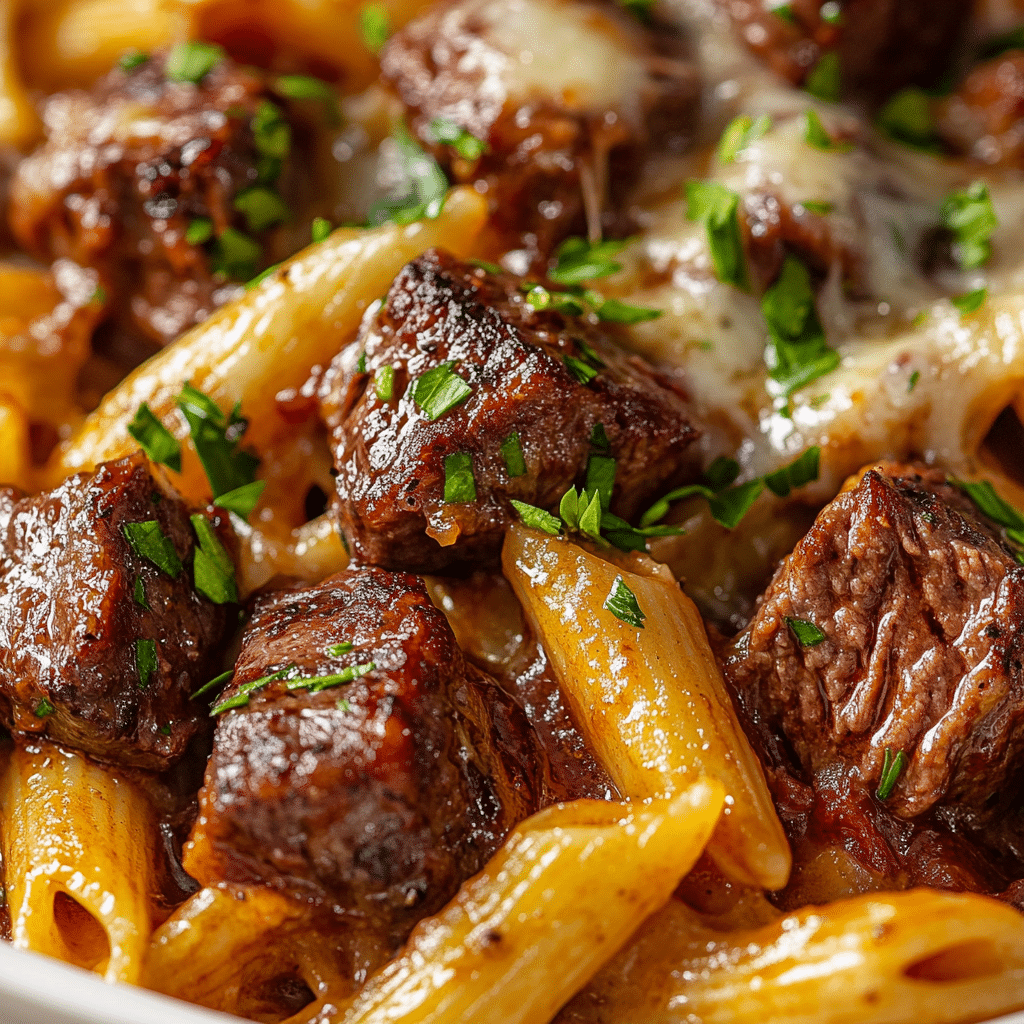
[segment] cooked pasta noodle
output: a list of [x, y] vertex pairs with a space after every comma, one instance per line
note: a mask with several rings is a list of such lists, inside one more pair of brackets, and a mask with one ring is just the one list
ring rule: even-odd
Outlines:
[[127, 779], [85, 757], [44, 742], [13, 751], [0, 786], [2, 844], [7, 896], [11, 917], [11, 940], [16, 947], [44, 953], [102, 974], [107, 981], [139, 982], [151, 928], [151, 899], [155, 892], [156, 824], [148, 801]]

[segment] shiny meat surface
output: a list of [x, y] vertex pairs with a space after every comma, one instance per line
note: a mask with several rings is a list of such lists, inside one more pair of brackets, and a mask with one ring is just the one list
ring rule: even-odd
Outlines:
[[909, 758], [885, 805], [895, 815], [910, 820], [944, 804], [982, 816], [1004, 807], [1022, 778], [1024, 747], [1024, 571], [1002, 534], [940, 470], [892, 465], [868, 471], [856, 486], [835, 498], [779, 569], [749, 627], [733, 643], [725, 660], [726, 675], [752, 720], [781, 736], [803, 772], [817, 776], [827, 770], [853, 776], [858, 787], [873, 791], [880, 783], [886, 747]]
[[742, 40], [779, 74], [796, 85], [808, 85], [808, 78], [827, 54], [838, 53], [840, 90], [845, 98], [862, 98], [877, 103], [906, 85], [936, 85], [949, 68], [955, 44], [966, 31], [971, 5], [960, 0], [846, 0], [838, 3], [825, 0], [797, 0], [783, 5], [765, 0], [717, 0], [730, 15]]
[[[694, 470], [686, 448], [697, 435], [679, 388], [640, 359], [617, 348], [612, 332], [550, 309], [536, 311], [524, 300], [520, 279], [491, 273], [433, 250], [406, 266], [395, 281], [380, 312], [366, 320], [358, 342], [338, 356], [325, 381], [324, 408], [338, 472], [335, 510], [356, 558], [366, 563], [426, 572], [496, 560], [512, 512], [511, 498], [553, 510], [568, 487], [584, 482], [594, 427], [602, 423], [618, 467], [611, 509], [628, 518], [665, 486]], [[413, 397], [417, 380], [451, 362], [451, 372], [471, 388], [465, 400], [434, 418]], [[470, 456], [476, 499], [446, 502], [446, 458]], [[513, 476], [501, 446], [516, 434], [525, 472]], [[377, 382], [385, 366], [392, 371], [391, 397], [383, 400]], [[572, 363], [594, 378], [582, 384]]]
[[[115, 764], [163, 769], [182, 755], [190, 739], [203, 727], [203, 713], [188, 696], [216, 672], [228, 624], [227, 608], [211, 603], [193, 588], [189, 563], [196, 542], [185, 506], [154, 478], [145, 457], [138, 454], [101, 466], [94, 474], [73, 476], [56, 489], [30, 498], [4, 489], [0, 509], [0, 710], [4, 723], [19, 732], [41, 734]], [[124, 532], [125, 525], [156, 522], [182, 564], [176, 578], [133, 550]], [[146, 668], [150, 641], [156, 662]]]
[[[74, 91], [52, 95], [45, 108], [46, 141], [18, 167], [12, 184], [9, 216], [16, 239], [29, 252], [45, 261], [64, 257], [98, 271], [104, 296], [119, 323], [154, 343], [164, 345], [203, 319], [235, 292], [226, 276], [215, 272], [222, 263], [231, 277], [246, 279], [255, 273], [261, 258], [235, 251], [252, 244], [246, 217], [236, 206], [236, 196], [247, 187], [271, 185], [281, 169], [281, 160], [266, 153], [284, 138], [267, 113], [270, 96], [259, 74], [222, 60], [197, 84], [167, 80], [163, 57], [154, 57], [131, 71], [114, 70], [89, 92]], [[246, 236], [243, 244], [230, 234], [218, 264], [217, 248], [227, 228]], [[188, 232], [208, 220], [207, 242]]]
[[[234, 678], [222, 697], [237, 695], [256, 680], [293, 665], [294, 680], [280, 679], [254, 689], [247, 706], [221, 714], [201, 800], [201, 814], [184, 865], [199, 881], [259, 881], [302, 894], [362, 922], [391, 946], [401, 941], [417, 919], [440, 908], [466, 878], [478, 871], [512, 826], [546, 802], [544, 758], [518, 706], [487, 676], [466, 664], [444, 615], [431, 603], [421, 580], [413, 576], [365, 569], [350, 570], [304, 590], [281, 592], [261, 599], [245, 635]], [[340, 675], [356, 665], [355, 679], [318, 689], [301, 681]]]
[[[698, 82], [677, 30], [662, 24], [649, 29], [614, 5], [562, 0], [460, 0], [436, 7], [395, 34], [382, 54], [382, 75], [405, 103], [413, 133], [439, 157], [456, 182], [471, 182], [489, 198], [494, 227], [504, 245], [521, 252], [517, 270], [546, 257], [561, 238], [593, 230], [622, 228], [622, 202], [650, 148], [684, 149], [692, 133]], [[446, 136], [460, 129], [484, 145], [466, 150], [464, 141], [454, 143]]]

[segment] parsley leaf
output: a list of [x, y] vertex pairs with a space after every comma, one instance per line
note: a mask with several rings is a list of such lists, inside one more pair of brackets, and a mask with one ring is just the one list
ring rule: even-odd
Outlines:
[[371, 3], [363, 6], [360, 11], [360, 29], [363, 42], [371, 53], [376, 54], [380, 52], [387, 40], [390, 33], [390, 23], [387, 11], [382, 3]]
[[133, 419], [127, 428], [129, 434], [138, 442], [145, 453], [153, 462], [165, 465], [177, 472], [181, 472], [181, 449], [180, 444], [152, 411], [145, 401], [139, 407]]
[[524, 525], [539, 529], [551, 535], [556, 535], [560, 533], [562, 524], [560, 519], [543, 509], [511, 498], [511, 503], [515, 509]]
[[588, 385], [597, 375], [598, 371], [587, 362], [577, 357], [565, 354], [563, 357], [563, 361], [576, 380], [583, 385]]
[[141, 576], [137, 576], [135, 580], [133, 591], [133, 598], [136, 604], [145, 609], [150, 610], [145, 591], [145, 586]]
[[643, 629], [646, 616], [640, 607], [634, 594], [625, 583], [622, 577], [618, 576], [614, 582], [611, 591], [605, 601], [603, 607], [624, 623], [639, 629]]
[[762, 114], [756, 121], [747, 115], [740, 115], [732, 120], [721, 136], [717, 151], [717, 156], [720, 163], [727, 164], [734, 161], [740, 152], [765, 135], [772, 127], [771, 117]]
[[166, 77], [171, 81], [199, 83], [226, 54], [219, 45], [198, 41], [191, 41], [175, 45], [168, 54], [165, 67]]
[[317, 101], [323, 104], [329, 122], [333, 125], [340, 123], [340, 110], [337, 91], [330, 83], [316, 77], [305, 75], [282, 75], [274, 81], [274, 91], [279, 95], [291, 99]]
[[326, 648], [325, 653], [331, 657], [340, 657], [352, 651], [354, 646], [351, 641], [342, 641]]
[[119, 58], [117, 65], [120, 70], [126, 74], [149, 62], [151, 58], [149, 54], [138, 50], [133, 50], [125, 53]]
[[212, 220], [208, 218], [195, 218], [189, 222], [184, 235], [186, 242], [191, 245], [198, 246], [202, 245], [212, 238], [214, 229]]
[[262, 257], [262, 248], [258, 242], [236, 228], [228, 227], [215, 239], [212, 252], [212, 268], [215, 273], [222, 273], [235, 281], [248, 281], [255, 275], [257, 266]]
[[469, 503], [476, 500], [477, 496], [471, 453], [466, 452], [458, 452], [444, 457], [445, 482], [444, 489], [444, 501], [448, 504], [456, 504]]
[[258, 480], [238, 487], [233, 490], [217, 496], [214, 502], [218, 507], [237, 515], [246, 522], [258, 503], [266, 486], [266, 481]]
[[505, 462], [509, 478], [521, 477], [526, 474], [527, 470], [518, 432], [512, 432], [502, 443], [500, 449]]
[[291, 146], [291, 129], [281, 109], [270, 100], [263, 100], [252, 117], [250, 124], [256, 147], [263, 156], [276, 160], [283, 160], [288, 156]]
[[411, 396], [414, 402], [425, 414], [428, 420], [435, 420], [462, 403], [473, 393], [472, 387], [462, 378], [454, 373], [455, 360], [448, 360], [417, 377], [411, 386]]
[[949, 477], [949, 483], [965, 493], [983, 514], [998, 525], [1006, 529], [1009, 540], [1018, 546], [1024, 546], [1024, 515], [998, 495], [990, 482], [984, 481], [971, 482]]
[[430, 134], [436, 142], [451, 146], [459, 156], [468, 161], [476, 161], [487, 152], [489, 148], [486, 142], [478, 138], [454, 121], [442, 119], [435, 119], [430, 122], [429, 129]]
[[815, 110], [807, 110], [805, 116], [804, 142], [821, 151], [844, 153], [853, 150], [853, 144], [847, 141], [838, 141], [834, 139], [824, 126]]
[[953, 257], [962, 269], [974, 269], [984, 264], [991, 256], [990, 237], [999, 224], [985, 182], [978, 181], [965, 190], [953, 192], [943, 202], [940, 213], [942, 225], [954, 235]]
[[609, 507], [614, 486], [617, 468], [616, 460], [610, 456], [591, 454], [588, 459], [584, 489], [588, 492], [596, 492], [600, 497], [602, 510], [607, 511]]
[[146, 689], [153, 675], [158, 669], [158, 660], [156, 642], [150, 639], [140, 639], [135, 642], [135, 649], [136, 667], [139, 680], [140, 689]]
[[47, 717], [55, 711], [54, 705], [44, 696], [37, 704], [33, 712], [36, 718], [40, 718]]
[[259, 459], [247, 451], [239, 450], [238, 446], [247, 427], [247, 420], [241, 417], [239, 405], [227, 418], [214, 401], [187, 382], [177, 399], [177, 404], [188, 423], [193, 443], [210, 484], [214, 499], [254, 482], [255, 471], [259, 464]]
[[292, 215], [287, 205], [277, 192], [264, 186], [257, 185], [245, 189], [237, 193], [233, 202], [234, 209], [244, 215], [249, 232], [258, 234], [277, 224], [287, 222]]
[[879, 800], [887, 800], [894, 790], [900, 776], [905, 769], [908, 763], [907, 755], [900, 749], [893, 757], [891, 748], [886, 747], [884, 753], [883, 767], [876, 795]]
[[172, 541], [166, 536], [157, 519], [122, 524], [122, 532], [129, 545], [137, 556], [147, 559], [173, 579], [177, 579], [182, 570], [182, 564]]
[[599, 450], [606, 452], [610, 450], [610, 441], [603, 423], [597, 422], [592, 429], [590, 440], [590, 444]]
[[931, 99], [925, 91], [916, 87], [909, 87], [898, 92], [889, 99], [877, 116], [876, 123], [880, 131], [892, 139], [912, 147], [929, 151], [937, 149], [938, 137], [931, 111]]
[[829, 202], [821, 201], [806, 200], [799, 203], [806, 211], [821, 216], [825, 216], [833, 212], [835, 208], [835, 204]]
[[810, 648], [818, 645], [826, 640], [826, 636], [822, 630], [811, 621], [786, 616], [785, 620], [802, 648]]
[[194, 700], [214, 690], [219, 689], [231, 679], [234, 673], [234, 669], [229, 669], [215, 677], [202, 686], [191, 695], [189, 699]]
[[787, 255], [777, 282], [764, 294], [761, 307], [769, 330], [770, 344], [765, 352], [770, 376], [781, 385], [788, 396], [835, 369], [840, 363], [839, 355], [828, 347], [822, 326], [815, 307], [809, 272], [803, 263], [793, 255]]
[[781, 498], [788, 497], [792, 490], [798, 489], [818, 479], [820, 464], [820, 446], [813, 446], [808, 449], [792, 463], [764, 477], [765, 484], [773, 494]]
[[548, 276], [552, 282], [565, 286], [579, 285], [591, 280], [608, 276], [621, 270], [623, 266], [612, 259], [627, 245], [627, 240], [606, 240], [598, 242], [592, 242], [580, 237], [571, 237], [562, 242], [557, 251], [555, 267], [549, 271]]
[[438, 163], [415, 142], [403, 124], [394, 129], [392, 138], [398, 157], [398, 184], [390, 197], [373, 203], [368, 214], [369, 226], [377, 226], [387, 222], [405, 225], [419, 219], [435, 219], [441, 211], [450, 185]]
[[842, 86], [840, 60], [838, 54], [834, 52], [828, 52], [822, 56], [818, 63], [807, 75], [804, 82], [804, 88], [812, 95], [821, 100], [832, 102], [839, 102]]
[[209, 520], [203, 514], [193, 514], [190, 519], [199, 542], [195, 554], [193, 568], [196, 590], [214, 603], [219, 604], [237, 603], [239, 597], [235, 577], [235, 567], [231, 557], [217, 536]]
[[720, 281], [744, 289], [749, 285], [738, 215], [740, 198], [738, 194], [719, 184], [712, 182], [688, 181], [685, 186], [688, 219], [704, 223], [715, 272]]
[[311, 237], [313, 243], [320, 243], [326, 240], [332, 232], [333, 228], [331, 222], [325, 218], [321, 217], [315, 217], [311, 226]]
[[987, 289], [980, 288], [959, 296], [952, 297], [950, 301], [959, 312], [961, 316], [966, 316], [980, 308], [987, 298]]
[[630, 325], [657, 319], [663, 315], [663, 310], [625, 303], [615, 298], [605, 298], [594, 308], [599, 321]]

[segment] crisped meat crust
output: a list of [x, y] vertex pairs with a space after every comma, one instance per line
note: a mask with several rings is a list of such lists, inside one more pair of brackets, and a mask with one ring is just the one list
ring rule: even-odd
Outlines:
[[[1020, 777], [1024, 739], [1024, 572], [996, 528], [939, 470], [894, 466], [869, 471], [855, 487], [834, 499], [776, 574], [751, 625], [735, 640], [725, 662], [727, 676], [753, 720], [783, 734], [804, 770], [815, 774], [840, 761], [859, 774], [865, 788], [878, 785], [885, 747], [905, 752], [910, 761], [886, 806], [900, 817], [913, 818], [944, 802], [981, 814]], [[802, 648], [787, 620], [811, 622], [825, 634], [824, 642]]]
[[[960, 0], [846, 0], [840, 3], [839, 17], [832, 20], [823, 17], [823, 8], [837, 6], [824, 0], [798, 0], [782, 6], [762, 0], [717, 0], [731, 16], [742, 39], [779, 74], [799, 86], [827, 52], [838, 52], [843, 95], [878, 102], [908, 85], [935, 85], [948, 69], [954, 46], [966, 28], [971, 5]], [[790, 19], [772, 11], [785, 7]]]
[[[520, 0], [512, 5], [494, 0], [459, 0], [436, 6], [392, 36], [381, 56], [382, 75], [408, 108], [410, 126], [421, 142], [433, 151], [456, 182], [473, 182], [487, 197], [503, 250], [521, 245], [529, 258], [544, 260], [561, 238], [604, 224], [605, 230], [616, 227], [618, 210], [650, 147], [682, 148], [691, 138], [698, 80], [677, 32], [664, 24], [648, 29], [613, 5], [563, 0]], [[435, 127], [439, 120], [462, 129], [488, 146], [480, 159], [467, 159], [450, 145], [438, 143]], [[599, 36], [606, 65], [592, 67], [588, 39]], [[520, 32], [529, 32], [532, 64], [523, 65]], [[569, 33], [583, 53], [553, 52]]]
[[[348, 666], [372, 663], [374, 668], [354, 681], [315, 693], [277, 681], [253, 694], [249, 706], [222, 714], [201, 800], [201, 815], [184, 864], [202, 882], [257, 880], [300, 893], [360, 918], [391, 945], [400, 942], [417, 919], [442, 907], [463, 880], [477, 871], [516, 822], [539, 808], [545, 793], [543, 758], [520, 709], [489, 678], [466, 664], [443, 614], [432, 605], [420, 578], [367, 568], [345, 572], [306, 590], [279, 593], [261, 600], [247, 631], [227, 698], [251, 681], [293, 664], [303, 678], [338, 673]], [[338, 643], [351, 643], [352, 651], [328, 653]]]
[[10, 221], [17, 240], [28, 252], [47, 260], [64, 257], [97, 270], [107, 299], [119, 319], [150, 340], [163, 345], [205, 318], [234, 291], [213, 273], [208, 252], [184, 237], [191, 222], [209, 218], [218, 236], [228, 227], [246, 231], [246, 220], [232, 205], [238, 192], [257, 181], [260, 156], [250, 122], [268, 93], [259, 75], [223, 60], [197, 85], [167, 80], [162, 57], [154, 57], [131, 72], [114, 70], [89, 92], [74, 91], [51, 96], [45, 111], [47, 142], [19, 165], [11, 190]]
[[970, 72], [954, 93], [937, 104], [937, 127], [944, 140], [957, 151], [989, 164], [1009, 163], [1020, 166], [1024, 158], [1024, 51], [1013, 50], [980, 64]]
[[[40, 733], [112, 763], [162, 769], [178, 758], [202, 725], [202, 714], [188, 696], [215, 672], [228, 618], [225, 608], [210, 603], [193, 589], [188, 562], [195, 543], [187, 511], [181, 502], [153, 479], [146, 458], [138, 454], [103, 465], [93, 474], [71, 477], [55, 490], [33, 497], [21, 497], [7, 488], [0, 504], [0, 705], [3, 722], [25, 732]], [[176, 580], [133, 551], [122, 531], [124, 524], [156, 520], [185, 565]], [[144, 687], [139, 674], [136, 641], [155, 641], [158, 665]], [[135, 600], [136, 581], [141, 581], [147, 608]]]
[[[338, 472], [336, 510], [355, 555], [364, 562], [425, 572], [495, 560], [512, 513], [511, 498], [554, 510], [568, 486], [583, 483], [594, 425], [602, 423], [619, 467], [611, 509], [626, 518], [690, 467], [686, 448], [695, 435], [682, 394], [644, 362], [617, 349], [610, 333], [550, 309], [536, 312], [524, 299], [518, 278], [493, 275], [434, 250], [407, 265], [395, 281], [379, 314], [367, 320], [357, 344], [339, 355], [325, 381], [325, 410]], [[406, 391], [421, 374], [454, 359], [454, 371], [473, 388], [464, 402], [431, 422]], [[466, 503], [445, 503], [445, 457], [466, 452], [472, 457], [477, 500]], [[527, 467], [525, 474], [511, 478], [500, 446], [515, 432]], [[593, 365], [595, 354], [603, 365], [589, 385], [582, 385], [564, 360], [566, 356]], [[382, 402], [374, 386], [376, 370], [387, 365], [394, 368], [393, 398]], [[357, 358], [364, 351], [366, 372], [359, 372]]]

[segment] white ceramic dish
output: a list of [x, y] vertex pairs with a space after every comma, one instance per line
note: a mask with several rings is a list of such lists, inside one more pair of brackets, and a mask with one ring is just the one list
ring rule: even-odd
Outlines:
[[[123, 986], [108, 986], [95, 975], [38, 955], [20, 952], [0, 941], [0, 1024], [232, 1024], [238, 1024], [239, 1018], [209, 1011], [139, 989]], [[990, 1024], [1024, 1024], [1024, 1011], [997, 1019]]]

